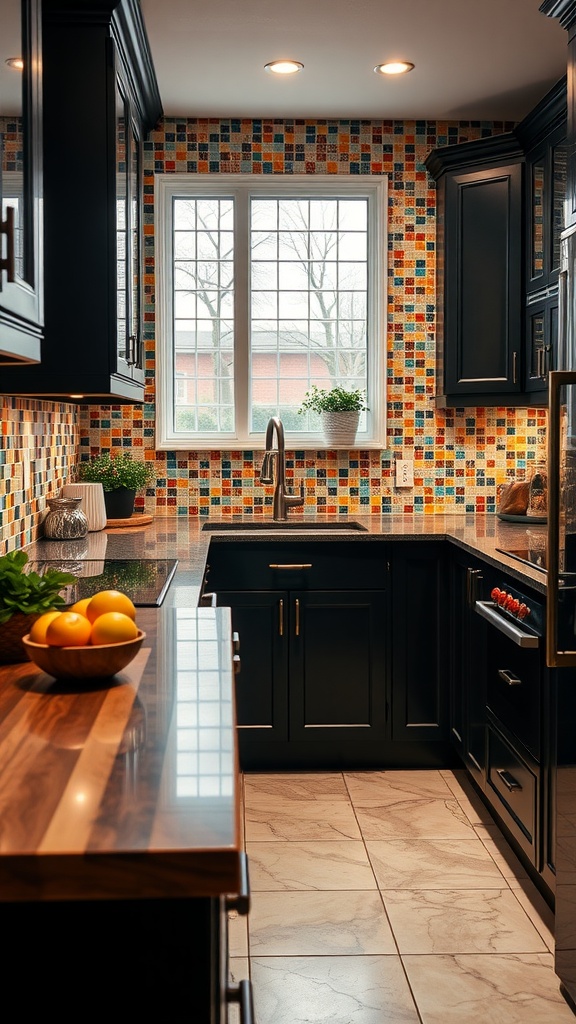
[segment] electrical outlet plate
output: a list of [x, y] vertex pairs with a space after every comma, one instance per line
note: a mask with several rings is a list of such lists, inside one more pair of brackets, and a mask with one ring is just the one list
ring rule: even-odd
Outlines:
[[413, 487], [413, 462], [408, 460], [396, 460], [396, 487]]

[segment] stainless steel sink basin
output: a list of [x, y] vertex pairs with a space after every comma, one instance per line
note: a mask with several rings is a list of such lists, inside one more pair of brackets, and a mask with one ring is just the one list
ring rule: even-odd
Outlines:
[[262, 521], [247, 521], [241, 522], [227, 521], [223, 522], [209, 521], [202, 524], [202, 531], [219, 532], [241, 532], [298, 531], [303, 533], [332, 531], [345, 532], [367, 532], [367, 527], [356, 521], [336, 521], [326, 522], [294, 520], [281, 521], [275, 520], [266, 520]]

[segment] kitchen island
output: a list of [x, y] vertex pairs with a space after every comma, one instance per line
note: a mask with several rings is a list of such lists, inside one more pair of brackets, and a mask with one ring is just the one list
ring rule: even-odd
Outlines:
[[110, 680], [58, 682], [29, 663], [0, 667], [0, 914], [5, 938], [4, 989], [30, 1011], [54, 1009], [63, 1020], [72, 1015], [69, 999], [89, 982], [85, 997], [94, 1011], [109, 1012], [111, 1004], [136, 1013], [165, 998], [174, 1018], [215, 1024], [226, 1019], [221, 1009], [228, 995], [226, 914], [245, 885], [239, 814], [239, 778], [236, 743], [232, 643], [228, 609], [175, 607], [168, 601], [159, 609], [137, 608], [137, 622], [147, 636], [134, 661]]

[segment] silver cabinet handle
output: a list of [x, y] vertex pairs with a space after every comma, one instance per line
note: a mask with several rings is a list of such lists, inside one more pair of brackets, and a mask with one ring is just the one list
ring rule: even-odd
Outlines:
[[513, 353], [513, 384], [516, 385], [517, 383], [517, 367], [518, 355], [515, 350]]
[[251, 982], [246, 979], [242, 979], [237, 986], [229, 986], [226, 991], [226, 999], [228, 1003], [235, 1003], [239, 1004], [241, 1024], [255, 1024], [252, 989]]
[[499, 678], [506, 682], [510, 686], [518, 686], [522, 683], [521, 679], [514, 675], [510, 670], [504, 669], [499, 669], [498, 674]]
[[497, 774], [509, 791], [519, 790], [523, 789], [521, 785], [510, 772], [504, 769], [497, 769]]
[[235, 911], [241, 916], [246, 916], [250, 910], [250, 898], [251, 900], [249, 875], [248, 858], [247, 853], [243, 852], [239, 854], [240, 876], [240, 888], [237, 894], [226, 896], [225, 901], [226, 912]]

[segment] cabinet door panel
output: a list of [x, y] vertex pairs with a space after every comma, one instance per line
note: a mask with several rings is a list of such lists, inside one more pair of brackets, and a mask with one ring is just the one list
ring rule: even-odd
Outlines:
[[392, 556], [392, 733], [394, 739], [448, 739], [448, 654], [447, 631], [448, 597], [448, 572], [445, 552], [437, 546], [423, 543], [407, 546], [400, 551], [394, 549]]
[[286, 621], [287, 595], [280, 592], [268, 592], [218, 591], [217, 599], [220, 606], [230, 606], [233, 628], [239, 635], [241, 668], [236, 685], [237, 719], [240, 730], [240, 743], [242, 746], [242, 730], [249, 730], [253, 738], [272, 741], [287, 738], [287, 662]]
[[295, 592], [290, 595], [290, 735], [292, 740], [305, 739], [314, 741], [332, 730], [344, 728], [349, 736], [360, 729], [373, 739], [373, 732], [384, 732], [386, 701], [385, 689], [386, 669], [385, 620], [386, 610], [385, 595], [381, 592]]
[[446, 385], [447, 393], [508, 392], [520, 390], [521, 292], [520, 244], [522, 219], [521, 194], [522, 166], [513, 164], [493, 169], [449, 176], [446, 185], [446, 283], [445, 327]]

